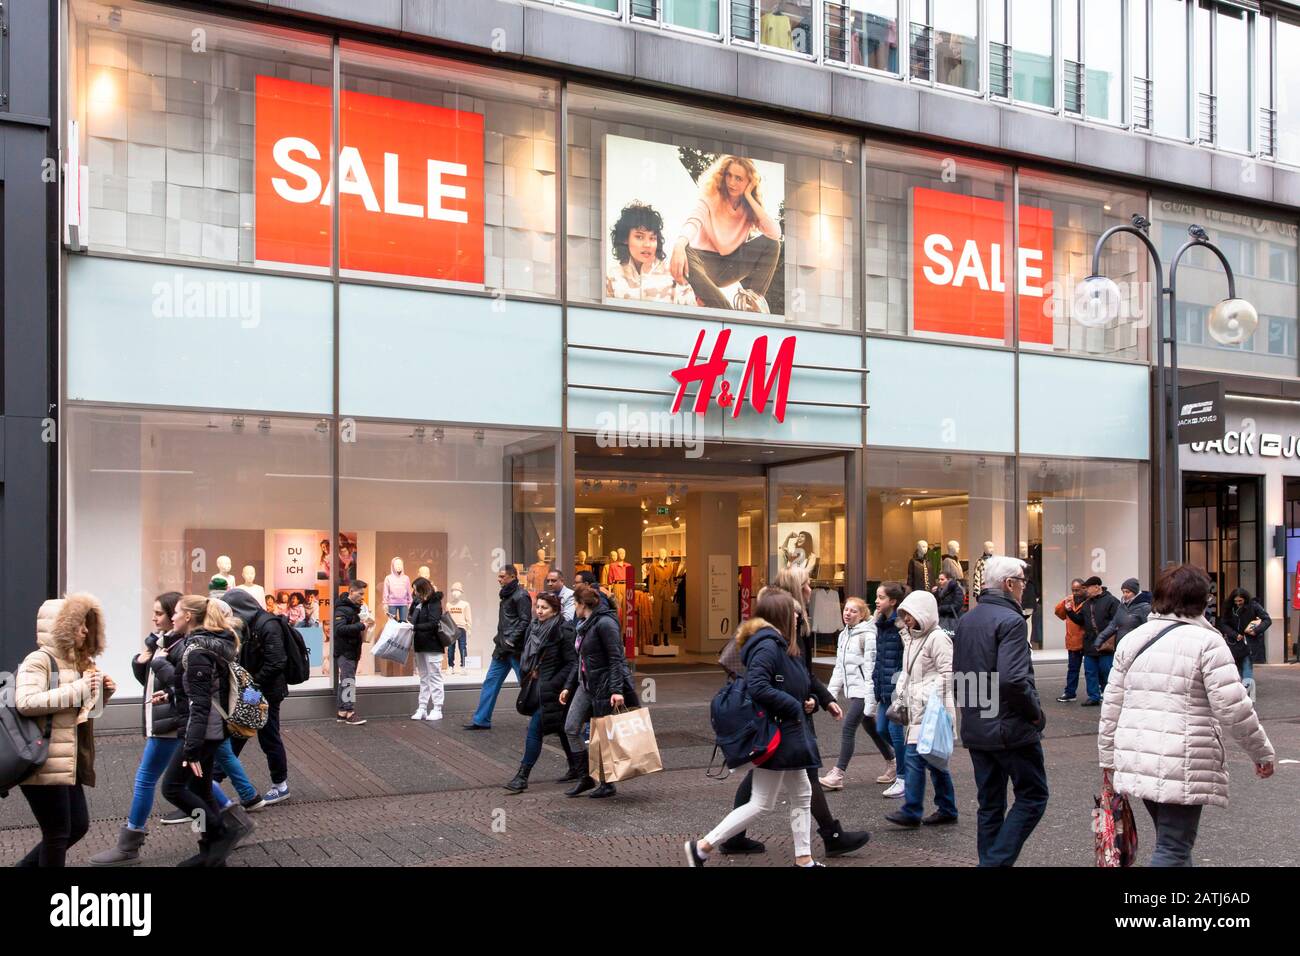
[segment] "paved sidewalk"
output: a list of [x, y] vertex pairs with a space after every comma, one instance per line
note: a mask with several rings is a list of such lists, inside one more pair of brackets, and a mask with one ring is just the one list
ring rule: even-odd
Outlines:
[[[231, 857], [231, 865], [329, 866], [680, 865], [682, 839], [708, 831], [729, 809], [738, 779], [716, 781], [704, 776], [713, 749], [706, 708], [719, 678], [709, 670], [656, 675], [654, 721], [666, 772], [621, 785], [613, 800], [566, 799], [555, 779], [565, 768], [557, 740], [550, 737], [526, 793], [515, 797], [501, 787], [518, 766], [526, 725], [503, 696], [491, 732], [462, 731], [467, 714], [451, 713], [439, 723], [384, 718], [357, 728], [321, 720], [286, 725], [293, 800], [254, 814], [260, 829]], [[881, 798], [875, 779], [882, 762], [862, 733], [844, 792], [830, 794], [830, 806], [847, 827], [872, 830], [869, 847], [851, 857], [830, 861], [832, 866], [968, 866], [975, 862], [975, 787], [965, 752], [954, 757], [954, 777], [962, 818], [958, 826], [902, 832], [882, 820], [898, 802]], [[1047, 815], [1029, 842], [1022, 860], [1025, 864], [1091, 866], [1089, 815], [1097, 782], [1095, 747], [1096, 710], [1054, 703], [1064, 680], [1046, 668], [1040, 684], [1050, 714], [1046, 748], [1052, 797]], [[1300, 865], [1300, 815], [1293, 798], [1300, 764], [1283, 764], [1269, 782], [1254, 778], [1248, 759], [1229, 742], [1233, 810], [1207, 810], [1196, 852], [1197, 865]], [[89, 791], [92, 831], [69, 855], [75, 866], [113, 842], [127, 806], [142, 740], [132, 734], [98, 738], [97, 787]], [[1280, 758], [1300, 758], [1300, 667], [1260, 668], [1260, 710]], [[0, 803], [0, 865], [12, 865], [38, 839], [25, 802], [18, 793]], [[194, 836], [186, 826], [161, 827], [156, 818], [171, 807], [159, 797], [143, 857], [146, 864], [168, 866], [193, 852]], [[730, 866], [786, 865], [792, 858], [786, 814], [779, 811], [762, 818], [752, 833], [770, 844], [765, 856], [719, 860]], [[838, 752], [839, 725], [819, 713], [816, 723], [827, 768]], [[254, 742], [244, 753], [248, 770], [259, 787], [269, 785], [264, 761]], [[1147, 815], [1138, 808], [1144, 859], [1153, 838]]]

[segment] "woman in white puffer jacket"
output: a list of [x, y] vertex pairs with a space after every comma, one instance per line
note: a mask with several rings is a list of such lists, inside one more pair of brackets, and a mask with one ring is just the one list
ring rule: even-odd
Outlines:
[[1189, 564], [1165, 568], [1154, 588], [1153, 612], [1146, 623], [1127, 634], [1117, 647], [1100, 714], [1099, 755], [1105, 783], [1121, 794], [1143, 799], [1155, 825], [1157, 838], [1151, 866], [1189, 866], [1203, 806], [1228, 807], [1228, 776], [1223, 728], [1231, 735], [1254, 762], [1257, 776], [1272, 776], [1274, 752], [1223, 638], [1203, 617], [1211, 584], [1205, 572]]
[[843, 608], [844, 627], [839, 636], [834, 670], [828, 685], [829, 694], [837, 697], [842, 691], [848, 703], [844, 711], [839, 758], [835, 766], [820, 782], [825, 789], [843, 790], [844, 773], [854, 755], [858, 725], [865, 730], [886, 762], [885, 772], [876, 778], [878, 783], [892, 783], [895, 778], [895, 756], [892, 744], [878, 733], [876, 726], [876, 702], [872, 677], [876, 654], [876, 624], [863, 597], [848, 597]]

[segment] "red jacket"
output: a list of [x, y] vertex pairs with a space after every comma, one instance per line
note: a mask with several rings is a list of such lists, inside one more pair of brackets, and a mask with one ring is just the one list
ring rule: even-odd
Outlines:
[[1070, 604], [1070, 609], [1076, 613], [1083, 607], [1082, 603], [1075, 603], [1072, 597], [1058, 603], [1055, 609], [1055, 613], [1058, 618], [1064, 620], [1066, 625], [1066, 648], [1070, 651], [1082, 651], [1085, 633], [1084, 627], [1071, 621], [1068, 617], [1066, 611], [1066, 604]]

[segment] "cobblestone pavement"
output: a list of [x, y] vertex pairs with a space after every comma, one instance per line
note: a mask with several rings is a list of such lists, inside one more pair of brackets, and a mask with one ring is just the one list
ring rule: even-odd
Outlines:
[[[231, 857], [231, 866], [332, 866], [681, 865], [681, 840], [708, 831], [729, 810], [738, 778], [719, 782], [704, 775], [713, 748], [706, 707], [719, 682], [715, 670], [655, 675], [653, 718], [666, 770], [619, 786], [615, 800], [566, 799], [555, 779], [565, 768], [557, 740], [549, 738], [526, 793], [514, 797], [500, 786], [513, 774], [522, 751], [525, 721], [512, 711], [513, 695], [503, 694], [491, 732], [462, 731], [468, 713], [451, 712], [439, 723], [383, 718], [357, 728], [320, 720], [286, 724], [292, 800], [254, 814], [259, 829]], [[1039, 685], [1049, 712], [1046, 752], [1052, 797], [1047, 814], [1025, 849], [1021, 864], [1091, 866], [1089, 815], [1097, 782], [1095, 735], [1097, 710], [1054, 703], [1063, 685], [1063, 667], [1040, 667]], [[975, 788], [968, 758], [960, 750], [953, 762], [961, 821], [939, 830], [899, 831], [882, 819], [898, 802], [882, 798], [874, 780], [883, 763], [863, 733], [843, 791], [828, 798], [846, 828], [870, 828], [871, 844], [853, 856], [830, 861], [830, 866], [966, 866], [975, 862]], [[1229, 743], [1233, 810], [1207, 810], [1196, 850], [1197, 865], [1292, 866], [1300, 864], [1300, 816], [1294, 799], [1300, 763], [1282, 763], [1272, 781], [1255, 779], [1248, 759]], [[98, 738], [97, 787], [89, 791], [91, 831], [68, 855], [73, 866], [113, 843], [127, 807], [142, 740], [132, 734]], [[1280, 758], [1300, 760], [1300, 667], [1259, 667], [1259, 708]], [[0, 865], [11, 865], [38, 839], [25, 802], [17, 793], [0, 804]], [[186, 826], [159, 826], [156, 818], [171, 807], [158, 798], [142, 862], [167, 867], [193, 852], [194, 836]], [[792, 850], [786, 815], [779, 810], [762, 818], [751, 832], [770, 846], [765, 856], [719, 860], [721, 866], [788, 865]], [[827, 768], [839, 750], [839, 725], [821, 714], [815, 719]], [[246, 767], [260, 788], [269, 785], [264, 760], [254, 744], [244, 752]], [[1138, 807], [1143, 859], [1152, 845], [1150, 821]]]

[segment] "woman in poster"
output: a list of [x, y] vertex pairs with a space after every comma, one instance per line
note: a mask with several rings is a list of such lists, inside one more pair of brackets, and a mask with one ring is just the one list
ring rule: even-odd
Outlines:
[[[761, 178], [751, 160], [726, 154], [714, 162], [700, 177], [700, 195], [675, 243], [670, 262], [671, 275], [676, 282], [688, 281], [702, 305], [714, 308], [769, 313], [766, 297], [780, 259], [782, 235], [778, 223], [761, 202]], [[739, 283], [741, 288], [730, 302], [719, 288]]]
[[316, 576], [317, 580], [328, 581], [330, 570], [330, 543], [327, 538], [321, 540], [319, 544], [320, 552]]
[[811, 534], [805, 530], [792, 532], [787, 535], [781, 549], [786, 568], [798, 568], [806, 570], [810, 576], [815, 576], [819, 561], [816, 551], [816, 547]]
[[606, 298], [664, 302], [680, 305], [697, 305], [695, 294], [689, 285], [674, 278], [665, 261], [662, 215], [651, 206], [635, 201], [623, 208], [610, 233], [612, 255], [620, 265], [606, 279]]

